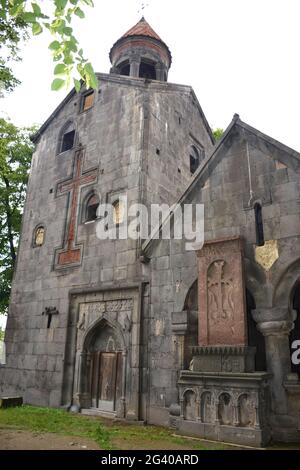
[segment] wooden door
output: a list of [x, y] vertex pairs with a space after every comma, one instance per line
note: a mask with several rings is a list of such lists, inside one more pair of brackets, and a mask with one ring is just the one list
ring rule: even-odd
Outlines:
[[91, 397], [92, 407], [105, 411], [109, 411], [111, 412], [116, 410], [116, 405], [122, 394], [122, 353], [118, 352], [94, 352], [92, 357], [91, 378]]

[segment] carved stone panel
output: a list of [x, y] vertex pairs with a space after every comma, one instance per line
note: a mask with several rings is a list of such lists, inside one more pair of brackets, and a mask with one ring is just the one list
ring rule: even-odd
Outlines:
[[246, 335], [246, 325], [245, 292], [243, 266], [243, 245], [240, 237], [210, 241], [205, 243], [202, 249], [197, 252], [198, 260], [198, 284], [199, 306], [199, 344], [202, 346], [213, 345], [245, 345], [247, 340]]

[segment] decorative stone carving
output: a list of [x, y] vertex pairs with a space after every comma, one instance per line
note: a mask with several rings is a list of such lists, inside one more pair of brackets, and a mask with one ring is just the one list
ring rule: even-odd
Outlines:
[[210, 241], [205, 243], [202, 249], [197, 252], [198, 260], [198, 284], [199, 306], [199, 344], [202, 346], [213, 345], [246, 345], [246, 338], [245, 289], [244, 283], [243, 260], [243, 244], [240, 237]]
[[265, 242], [263, 246], [255, 246], [255, 259], [258, 264], [266, 271], [269, 271], [273, 265], [279, 257], [278, 246], [277, 240], [269, 240]]
[[[123, 299], [119, 300], [103, 301], [80, 303], [79, 318], [77, 325], [77, 329], [84, 330], [91, 324], [96, 320], [102, 317], [105, 313], [110, 314], [113, 312], [130, 312], [133, 307], [133, 299]], [[131, 324], [130, 319], [128, 315], [126, 315], [124, 321], [123, 330], [129, 332], [131, 328]]]

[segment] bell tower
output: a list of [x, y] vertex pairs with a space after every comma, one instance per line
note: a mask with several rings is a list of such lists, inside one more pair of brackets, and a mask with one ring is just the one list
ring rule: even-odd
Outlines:
[[140, 21], [120, 38], [112, 47], [110, 53], [110, 59], [112, 64], [111, 73], [134, 77], [147, 78], [151, 80], [167, 81], [168, 73], [172, 59], [170, 51], [168, 47], [151, 27], [143, 16]]

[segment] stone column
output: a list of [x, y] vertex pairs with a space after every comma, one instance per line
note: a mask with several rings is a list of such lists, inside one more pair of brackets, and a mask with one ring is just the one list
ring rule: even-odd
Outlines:
[[130, 76], [135, 77], [139, 77], [140, 63], [140, 59], [135, 57], [132, 57], [130, 60]]
[[[293, 327], [293, 320], [278, 320], [276, 321], [267, 321], [259, 322], [257, 326], [258, 330], [264, 335], [266, 344], [266, 354], [268, 371], [272, 374], [271, 382], [272, 404], [273, 411], [278, 414], [287, 414], [287, 396], [286, 391], [283, 385], [287, 375], [291, 369], [291, 362], [289, 346], [289, 334]], [[256, 316], [265, 316], [260, 312], [256, 311]]]
[[164, 68], [163, 64], [159, 63], [158, 62], [155, 66], [156, 72], [156, 80], [163, 81], [164, 81]]

